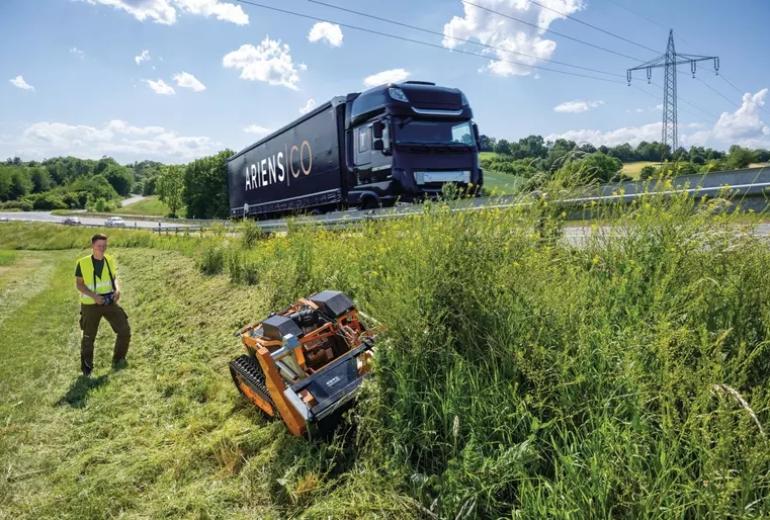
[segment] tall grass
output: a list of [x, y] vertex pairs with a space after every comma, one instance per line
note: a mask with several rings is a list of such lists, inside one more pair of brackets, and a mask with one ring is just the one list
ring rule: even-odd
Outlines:
[[544, 200], [523, 210], [451, 213], [442, 205], [428, 206], [422, 215], [386, 224], [365, 224], [344, 233], [296, 228], [285, 237], [268, 239], [255, 249], [238, 249], [235, 264], [258, 269], [254, 282], [278, 304], [330, 286], [347, 292], [389, 328], [378, 354], [377, 377], [359, 410], [361, 456], [398, 474], [398, 485], [439, 517], [656, 517], [763, 517], [769, 513], [770, 451], [761, 427], [768, 422], [768, 376], [770, 372], [770, 253], [764, 243], [737, 228], [731, 216], [711, 214], [710, 207], [685, 198], [641, 202], [629, 211], [607, 210], [615, 225], [594, 230], [578, 248], [553, 238], [562, 226], [563, 211]]
[[[565, 210], [544, 198], [520, 208], [452, 213], [442, 204], [427, 204], [422, 214], [390, 222], [367, 222], [340, 232], [293, 226], [286, 236], [210, 243], [219, 250], [216, 262], [235, 284], [252, 284], [263, 308], [272, 308], [318, 290], [332, 288], [345, 291], [388, 328], [378, 347], [376, 371], [355, 410], [356, 439], [339, 439], [334, 450], [319, 447], [317, 459], [305, 451], [297, 460], [299, 470], [285, 474], [291, 492], [283, 498], [308, 517], [356, 517], [371, 513], [360, 497], [368, 497], [383, 516], [402, 517], [420, 511], [429, 518], [764, 518], [770, 515], [770, 447], [767, 441], [770, 363], [770, 250], [732, 217], [685, 197], [649, 198], [630, 207], [592, 211], [613, 224], [594, 228], [577, 243], [560, 237]], [[322, 492], [303, 496], [304, 485]]]

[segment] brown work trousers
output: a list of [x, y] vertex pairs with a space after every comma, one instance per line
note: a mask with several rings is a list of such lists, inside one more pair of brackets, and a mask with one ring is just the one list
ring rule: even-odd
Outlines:
[[80, 327], [82, 332], [81, 347], [81, 370], [85, 373], [91, 373], [93, 366], [93, 359], [94, 343], [102, 316], [106, 319], [116, 334], [113, 356], [113, 364], [125, 359], [130, 344], [131, 331], [126, 312], [118, 304], [114, 303], [110, 305], [99, 305], [95, 304], [87, 305], [81, 304], [80, 319]]

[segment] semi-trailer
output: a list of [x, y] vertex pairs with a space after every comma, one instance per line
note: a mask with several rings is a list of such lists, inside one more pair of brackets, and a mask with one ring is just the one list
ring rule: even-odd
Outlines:
[[479, 132], [467, 99], [459, 89], [438, 86], [430, 82], [409, 81], [378, 86], [363, 92], [338, 96], [232, 156], [227, 163], [231, 218], [260, 217], [291, 212], [311, 212], [352, 207], [369, 208], [393, 205], [398, 199], [407, 202], [440, 195], [446, 184], [455, 184], [463, 193], [478, 194], [483, 184], [483, 173], [479, 165]]

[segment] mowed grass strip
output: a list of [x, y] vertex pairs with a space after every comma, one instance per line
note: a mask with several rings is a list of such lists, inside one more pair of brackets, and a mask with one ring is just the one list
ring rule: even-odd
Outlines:
[[226, 363], [241, 353], [240, 341], [231, 334], [242, 325], [267, 312], [257, 288], [232, 287], [224, 276], [201, 277], [192, 260], [174, 252], [143, 249], [113, 251], [118, 258], [125, 297], [122, 302], [130, 317], [133, 333], [128, 369], [114, 373], [109, 366], [114, 335], [105, 321], [96, 342], [95, 371], [90, 380], [79, 379], [79, 351], [78, 306], [72, 270], [79, 251], [19, 252], [20, 259], [42, 259], [32, 274], [44, 289], [13, 309], [1, 327], [2, 349], [0, 413], [0, 498], [3, 514], [15, 518], [106, 518], [110, 517], [287, 518], [308, 505], [308, 501], [329, 491], [329, 482], [323, 478], [334, 461], [334, 443], [319, 447], [287, 435], [282, 422], [269, 422], [240, 397], [231, 382]]
[[[113, 212], [117, 214], [134, 215], [161, 216], [166, 216], [170, 213], [170, 209], [164, 202], [160, 200], [158, 196], [153, 195], [133, 203], [120, 207]], [[179, 215], [184, 215], [184, 208], [180, 208], [177, 213]]]

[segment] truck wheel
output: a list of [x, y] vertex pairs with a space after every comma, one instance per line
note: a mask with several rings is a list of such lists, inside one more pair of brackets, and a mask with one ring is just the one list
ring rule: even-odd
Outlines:
[[367, 210], [376, 209], [380, 207], [378, 199], [374, 197], [367, 197], [361, 200], [360, 207], [361, 210]]

